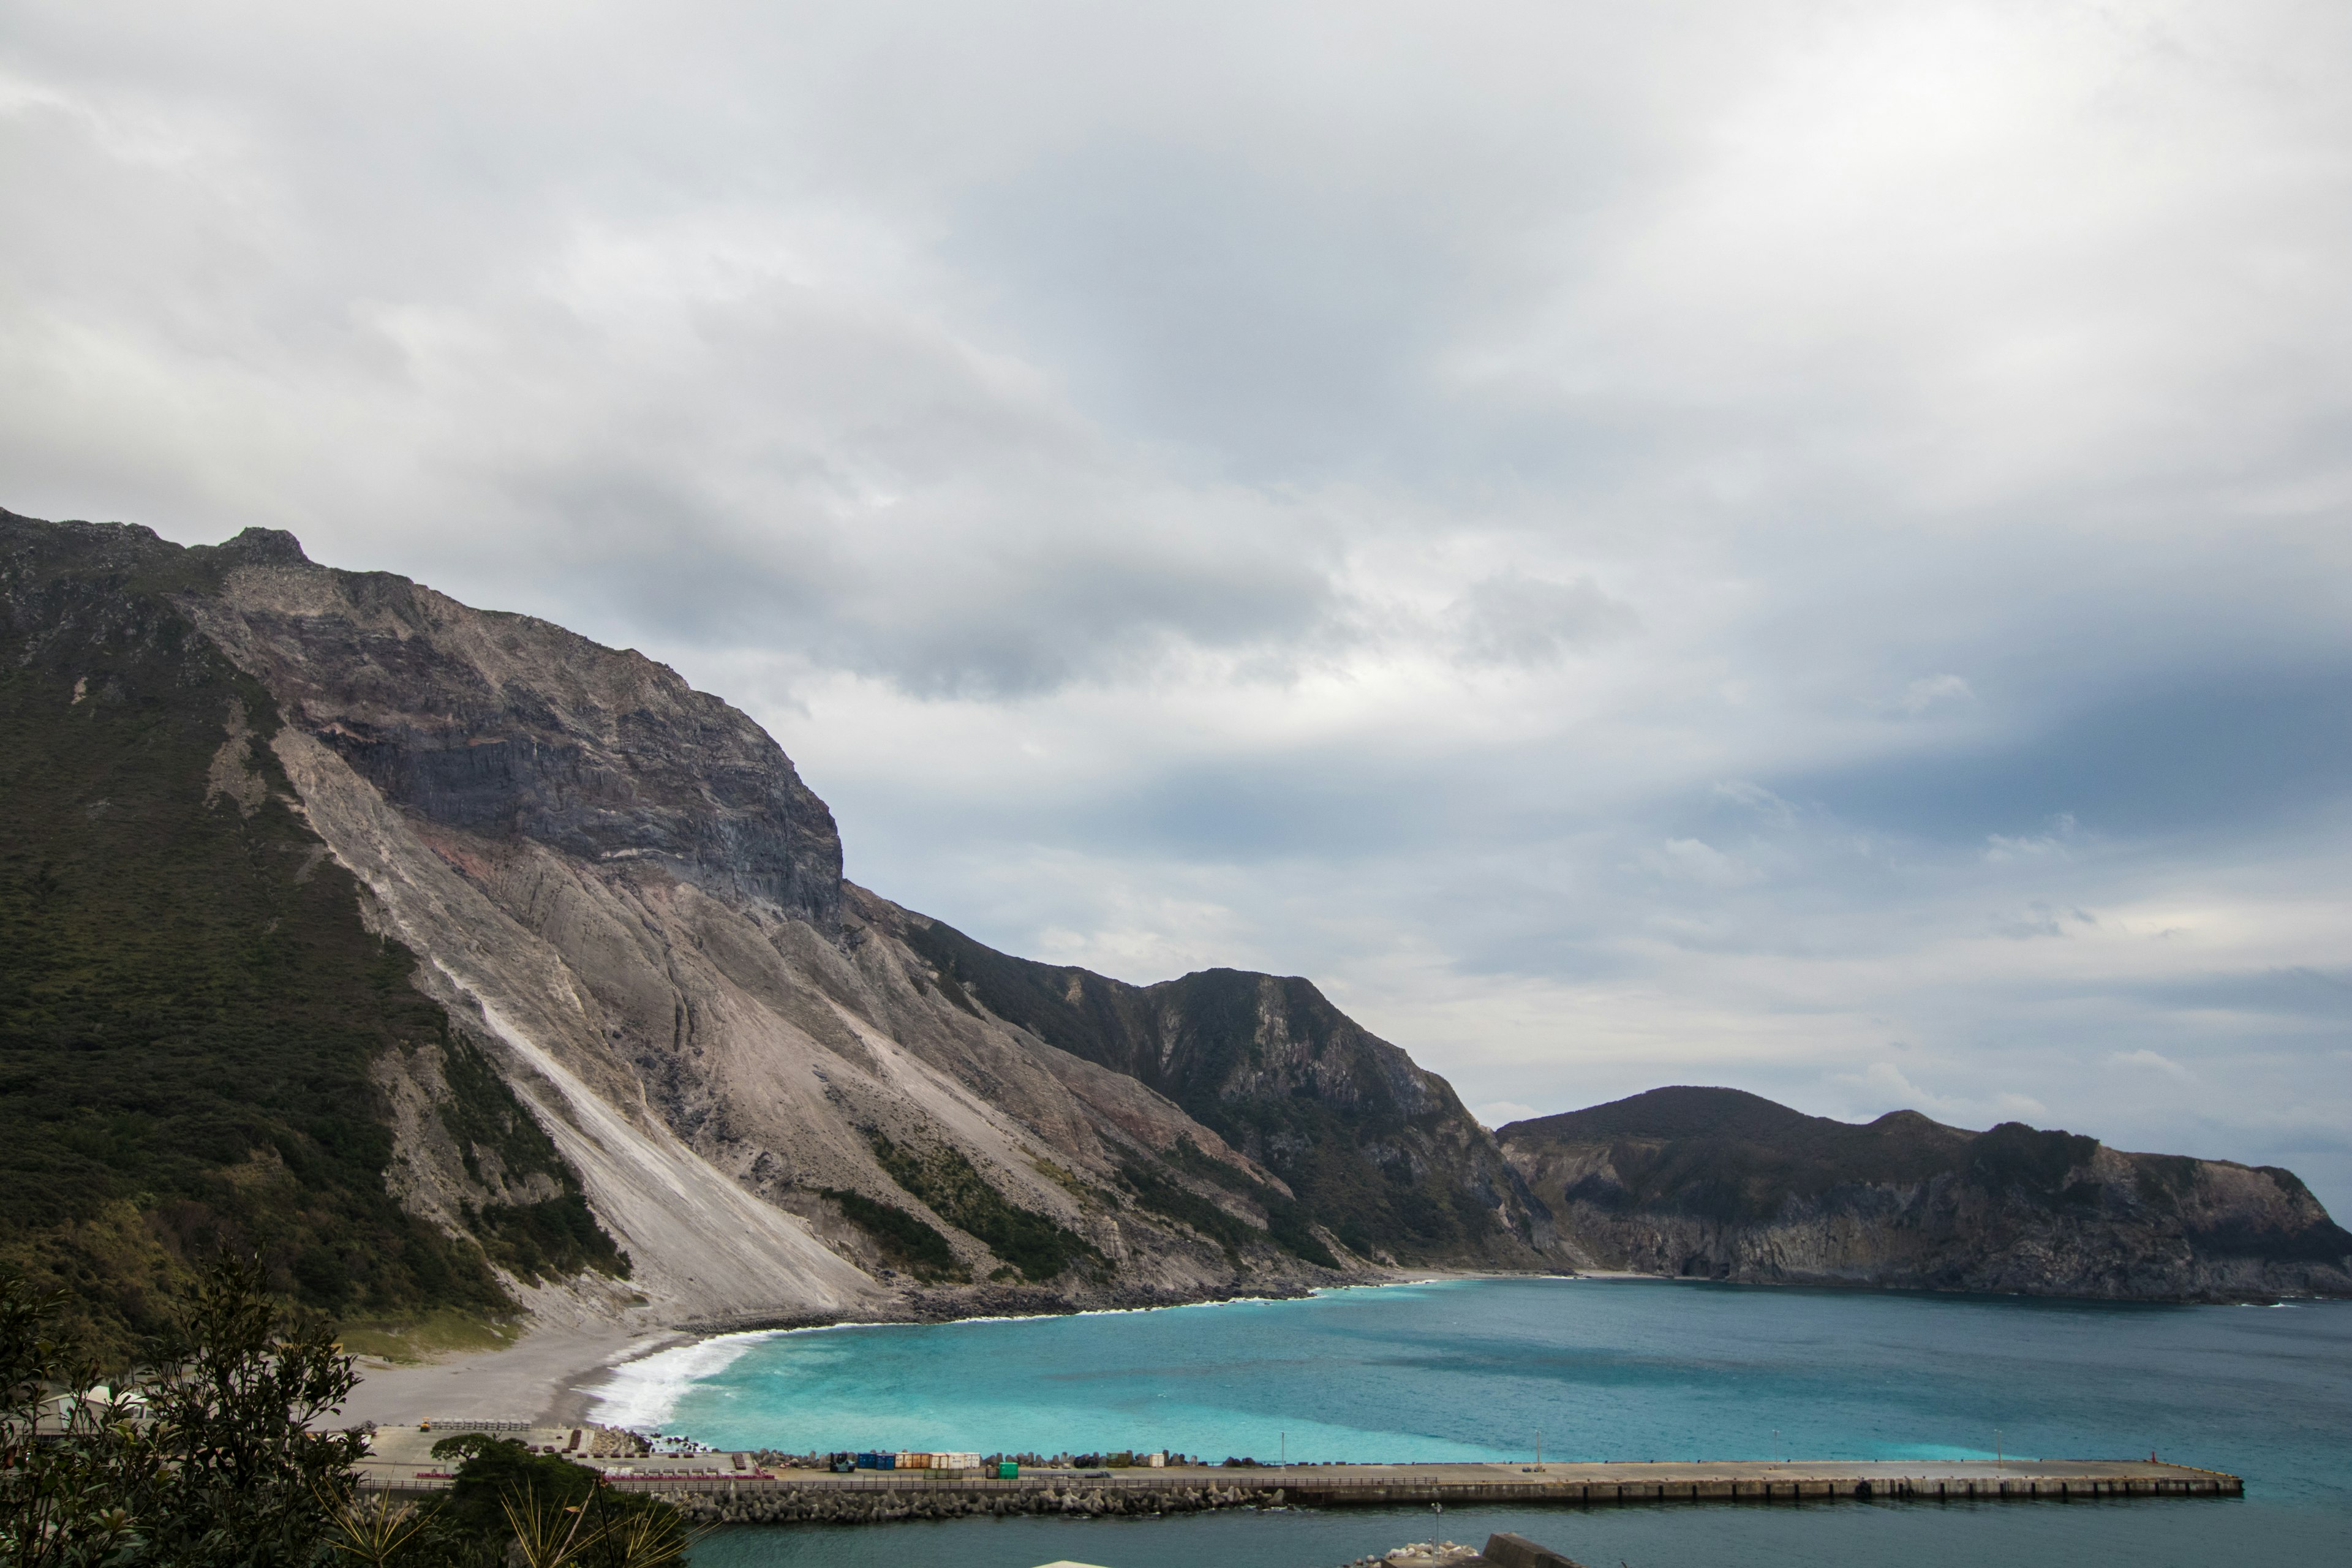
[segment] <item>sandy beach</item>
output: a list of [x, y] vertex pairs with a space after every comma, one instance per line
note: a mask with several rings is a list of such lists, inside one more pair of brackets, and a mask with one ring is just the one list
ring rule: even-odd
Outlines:
[[606, 1369], [624, 1361], [693, 1339], [695, 1335], [667, 1331], [595, 1330], [550, 1326], [536, 1329], [510, 1348], [416, 1364], [392, 1364], [368, 1358], [360, 1360], [361, 1382], [341, 1414], [344, 1424], [413, 1425], [422, 1420], [467, 1418], [530, 1421], [547, 1425], [573, 1424], [584, 1418], [591, 1394]]

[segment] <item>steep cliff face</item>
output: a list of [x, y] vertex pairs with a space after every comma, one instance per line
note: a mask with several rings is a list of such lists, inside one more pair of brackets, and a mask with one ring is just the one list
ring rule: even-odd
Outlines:
[[809, 920], [828, 921], [838, 915], [842, 850], [829, 809], [804, 785], [777, 743], [747, 717], [641, 655], [604, 648], [559, 626], [524, 616], [476, 611], [397, 575], [325, 571], [310, 563], [291, 535], [256, 529], [208, 554], [220, 591], [184, 594], [181, 604], [235, 663], [276, 693], [292, 723], [325, 744], [388, 802], [428, 823], [489, 839], [525, 838], [592, 864], [643, 861], [720, 896], [753, 900]]
[[1402, 1262], [1475, 1259], [1499, 1264], [1535, 1265], [1549, 1220], [1444, 1079], [1419, 1068], [1405, 1052], [1361, 1029], [1305, 980], [1217, 969], [1149, 986], [1133, 986], [1076, 968], [1045, 965], [997, 953], [943, 923], [909, 915], [898, 923], [903, 941], [981, 1005], [1072, 1054], [1110, 1068], [1154, 1089], [1283, 1178], [1300, 1214], [1360, 1255]]
[[[1198, 1295], [1236, 1284], [1295, 1285], [1316, 1272], [1269, 1237], [1245, 1188], [1258, 1177], [1214, 1135], [1132, 1079], [1071, 1057], [942, 993], [869, 896], [843, 884], [831, 816], [751, 721], [637, 655], [604, 648], [540, 622], [476, 611], [399, 579], [317, 568], [282, 536], [247, 536], [218, 552], [215, 581], [180, 598], [189, 616], [291, 717], [273, 744], [313, 824], [372, 894], [371, 917], [433, 960], [426, 990], [501, 1050], [508, 1077], [539, 1111], [636, 1264], [632, 1283], [670, 1315], [718, 1322], [884, 1311], [911, 1286], [1035, 1289], [1065, 1300]], [[1181, 1145], [1239, 1173], [1239, 1194], [1161, 1162]], [[1154, 1208], [1139, 1201], [1130, 1171], [1144, 1169], [1183, 1197]]]
[[[277, 809], [339, 869], [353, 922], [424, 957], [414, 980], [443, 1021], [440, 1038], [374, 1056], [360, 1101], [387, 1139], [383, 1189], [436, 1232], [469, 1239], [541, 1312], [614, 1310], [592, 1291], [551, 1298], [490, 1227], [529, 1205], [581, 1202], [625, 1258], [637, 1310], [667, 1321], [714, 1323], [945, 1311], [971, 1306], [1171, 1300], [1344, 1278], [1381, 1258], [1528, 1260], [1528, 1215], [1496, 1153], [1444, 1085], [1349, 1024], [1303, 983], [1224, 973], [1189, 978], [1151, 1005], [1182, 1061], [1254, 1058], [1200, 1095], [1209, 1072], [1141, 1068], [1133, 1051], [1073, 1052], [974, 996], [935, 950], [932, 922], [843, 882], [832, 817], [756, 724], [656, 665], [525, 617], [477, 611], [399, 578], [318, 567], [288, 535], [252, 531], [224, 546], [181, 551], [140, 530], [5, 520], [11, 542], [106, 595], [110, 561], [129, 552], [151, 577], [145, 605], [268, 712], [236, 738], [277, 779]], [[478, 1097], [477, 1062], [551, 1146], [544, 1172], [451, 1134], [450, 1105]], [[1162, 1088], [1191, 1093], [1214, 1114], [1191, 1116]]]
[[1507, 1159], [1552, 1209], [1583, 1259], [1600, 1267], [1730, 1280], [1829, 1283], [2143, 1300], [2192, 1300], [2352, 1292], [2352, 1240], [2289, 1171], [2112, 1150], [2087, 1137], [2008, 1123], [1980, 1134], [1944, 1126], [1907, 1110], [1861, 1126], [1811, 1117], [1735, 1089], [1672, 1088], [1573, 1113], [1514, 1123], [1497, 1135]]

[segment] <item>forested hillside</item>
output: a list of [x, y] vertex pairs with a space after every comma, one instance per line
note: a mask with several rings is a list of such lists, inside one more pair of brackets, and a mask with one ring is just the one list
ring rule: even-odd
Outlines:
[[279, 721], [270, 696], [212, 648], [167, 596], [204, 573], [203, 560], [120, 530], [108, 550], [43, 550], [44, 537], [9, 533], [0, 544], [0, 788], [9, 825], [0, 853], [0, 1253], [36, 1280], [69, 1286], [91, 1326], [112, 1342], [154, 1328], [157, 1291], [216, 1240], [260, 1247], [281, 1289], [347, 1315], [404, 1314], [444, 1304], [492, 1312], [512, 1307], [479, 1246], [407, 1214], [386, 1188], [393, 1142], [371, 1064], [384, 1053], [433, 1048], [469, 1080], [467, 1102], [448, 1108], [513, 1171], [541, 1170], [562, 1191], [537, 1205], [481, 1206], [478, 1240], [519, 1272], [620, 1263], [546, 1138], [435, 1004], [410, 984], [414, 953], [363, 929], [358, 888], [310, 828], [265, 741]]

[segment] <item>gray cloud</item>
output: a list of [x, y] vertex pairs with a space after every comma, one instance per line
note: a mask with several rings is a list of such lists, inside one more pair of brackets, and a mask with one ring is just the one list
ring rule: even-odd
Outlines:
[[1589, 578], [1566, 583], [1525, 577], [1510, 570], [1475, 581], [1448, 612], [1463, 657], [1476, 663], [1539, 667], [1557, 663], [1565, 653], [1630, 633], [1639, 623], [1633, 607], [1608, 595]]

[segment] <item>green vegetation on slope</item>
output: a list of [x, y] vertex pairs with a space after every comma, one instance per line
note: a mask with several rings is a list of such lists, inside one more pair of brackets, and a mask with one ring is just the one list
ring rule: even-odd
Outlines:
[[1049, 1280], [1084, 1258], [1107, 1270], [1111, 1264], [1094, 1246], [1045, 1215], [1013, 1205], [998, 1193], [961, 1152], [946, 1144], [921, 1151], [897, 1143], [877, 1131], [867, 1133], [878, 1162], [898, 1184], [929, 1206], [936, 1214], [981, 1241], [1021, 1275], [1033, 1281]]
[[898, 1205], [878, 1202], [849, 1190], [823, 1189], [822, 1195], [833, 1201], [848, 1219], [871, 1235], [887, 1263], [912, 1273], [924, 1281], [968, 1279], [946, 1237], [935, 1228]]
[[[415, 955], [362, 928], [358, 888], [303, 821], [267, 740], [278, 721], [266, 691], [226, 664], [168, 598], [194, 571], [186, 553], [132, 531], [0, 522], [0, 802], [11, 829], [0, 847], [0, 1257], [39, 1283], [66, 1287], [97, 1342], [120, 1348], [158, 1326], [156, 1297], [202, 1249], [225, 1242], [259, 1250], [277, 1289], [345, 1316], [390, 1319], [445, 1305], [495, 1313], [510, 1306], [479, 1250], [404, 1213], [385, 1190], [393, 1143], [369, 1064], [383, 1052], [436, 1044], [461, 1075], [478, 1061], [440, 1009], [409, 984]], [[480, 1215], [493, 1247], [526, 1265], [575, 1256], [618, 1265], [608, 1237], [581, 1234], [575, 1180], [563, 1172], [558, 1213]], [[529, 1170], [561, 1171], [551, 1144], [485, 1063], [467, 1097], [505, 1131], [486, 1142]]]
[[593, 1216], [576, 1175], [546, 1131], [521, 1105], [479, 1047], [459, 1033], [446, 1037], [440, 1060], [450, 1096], [439, 1103], [438, 1115], [460, 1150], [468, 1176], [484, 1184], [483, 1155], [496, 1159], [500, 1178], [509, 1184], [541, 1176], [561, 1189], [555, 1196], [527, 1204], [486, 1204], [478, 1210], [466, 1205], [464, 1218], [494, 1260], [527, 1281], [566, 1278], [592, 1268], [624, 1279], [630, 1276], [631, 1261]]
[[1265, 1232], [1234, 1215], [1210, 1200], [1173, 1182], [1137, 1159], [1121, 1162], [1119, 1175], [1140, 1206], [1182, 1224], [1225, 1247], [1228, 1257], [1237, 1260], [1240, 1247], [1265, 1238]]

